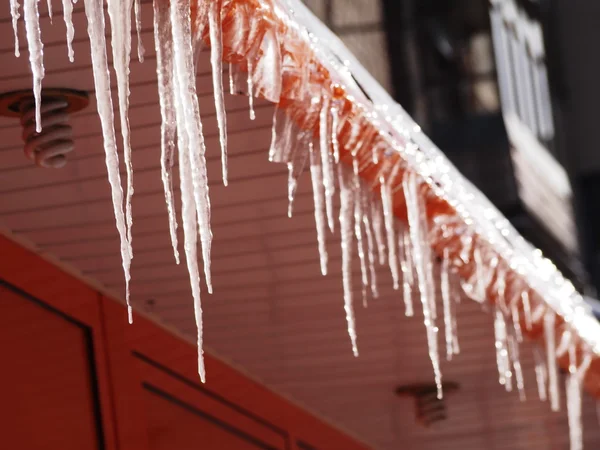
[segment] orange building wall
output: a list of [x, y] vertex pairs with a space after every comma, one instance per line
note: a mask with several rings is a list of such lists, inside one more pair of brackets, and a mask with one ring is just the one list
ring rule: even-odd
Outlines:
[[252, 380], [211, 355], [206, 354], [207, 384], [201, 385], [196, 370], [196, 349], [192, 346], [140, 316], [136, 316], [134, 325], [128, 325], [124, 307], [10, 240], [0, 235], [0, 381], [2, 448], [78, 450], [82, 449], [201, 450], [243, 450], [266, 449], [286, 450], [325, 449], [358, 450], [366, 447]]

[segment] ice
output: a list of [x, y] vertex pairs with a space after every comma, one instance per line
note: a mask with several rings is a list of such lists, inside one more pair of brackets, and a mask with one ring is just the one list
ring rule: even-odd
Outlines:
[[523, 304], [524, 316], [526, 327], [526, 328], [529, 332], [532, 328], [533, 323], [532, 316], [531, 306], [530, 301], [529, 294], [527, 291], [523, 291], [521, 295], [522, 302]]
[[132, 152], [130, 140], [129, 107], [129, 69], [131, 50], [131, 23], [130, 19], [133, 4], [133, 0], [107, 0], [109, 17], [111, 22], [111, 42], [113, 58], [113, 67], [116, 74], [118, 98], [124, 161], [126, 169], [127, 187], [125, 201], [125, 209], [127, 228], [127, 237], [131, 248], [132, 242], [132, 229], [133, 221], [131, 203], [133, 192], [133, 171], [131, 157]]
[[38, 0], [24, 0], [23, 7], [23, 13], [25, 21], [26, 34], [28, 45], [30, 64], [33, 76], [33, 89], [35, 101], [35, 109], [36, 131], [38, 133], [42, 132], [41, 117], [41, 100], [42, 81], [44, 77], [43, 50], [43, 44], [41, 38], [41, 32], [39, 22]]
[[172, 37], [170, 27], [168, 3], [160, 0], [153, 0], [154, 16], [154, 34], [157, 64], [157, 79], [161, 117], [161, 174], [168, 214], [170, 237], [176, 263], [180, 263], [178, 247], [177, 226], [173, 188], [173, 177], [172, 170], [175, 158], [175, 142], [177, 134], [177, 127], [175, 109], [175, 93], [173, 83], [173, 60]]
[[339, 163], [340, 157], [339, 144], [337, 135], [338, 133], [338, 107], [331, 107], [331, 141], [333, 149], [333, 154], [336, 164]]
[[53, 23], [53, 15], [52, 0], [47, 0], [47, 8], [48, 14], [51, 24]]
[[251, 57], [249, 57], [247, 64], [248, 71], [247, 82], [248, 95], [249, 105], [249, 117], [251, 120], [255, 120], [254, 99], [253, 64]]
[[513, 335], [509, 335], [508, 345], [509, 347], [509, 352], [512, 364], [520, 400], [525, 402], [526, 397], [522, 367], [520, 361], [520, 355], [518, 343], [516, 337]]
[[392, 189], [391, 184], [394, 178], [393, 174], [389, 179], [380, 178], [381, 198], [384, 217], [384, 224], [386, 233], [388, 253], [388, 263], [392, 277], [394, 290], [399, 290], [399, 282], [398, 259], [396, 252], [396, 240], [394, 224], [395, 220], [393, 209]]
[[454, 353], [454, 345], [455, 339], [453, 335], [454, 333], [454, 327], [452, 311], [452, 302], [449, 275], [450, 265], [449, 250], [445, 247], [443, 254], [440, 278], [440, 286], [443, 304], [444, 322], [445, 331], [446, 353], [447, 360], [451, 360]]
[[119, 168], [119, 163], [114, 125], [114, 118], [110, 84], [110, 79], [106, 49], [104, 14], [102, 0], [85, 0], [85, 11], [88, 22], [88, 33], [90, 41], [93, 72], [97, 107], [100, 118], [104, 142], [105, 157], [116, 224], [120, 238], [120, 249], [126, 285], [126, 298], [129, 322], [132, 323], [132, 310], [129, 300], [129, 288], [132, 251], [130, 243], [127, 237], [127, 229], [123, 207], [123, 196]]
[[547, 387], [548, 373], [546, 364], [543, 357], [542, 352], [538, 347], [534, 347], [533, 350], [535, 369], [536, 380], [538, 391], [538, 396], [541, 401], [546, 401], [547, 397]]
[[514, 300], [510, 306], [511, 316], [516, 340], [520, 343], [523, 342], [523, 337], [521, 325], [520, 320], [520, 315], [518, 305]]
[[320, 260], [320, 264], [321, 272], [323, 276], [327, 275], [328, 255], [326, 245], [326, 225], [324, 207], [325, 198], [324, 197], [323, 177], [320, 157], [314, 149], [312, 142], [309, 144], [310, 162], [310, 169], [313, 193], [315, 222], [317, 233], [318, 248]]
[[380, 265], [384, 265], [386, 257], [386, 250], [382, 227], [383, 227], [383, 212], [378, 202], [372, 200], [371, 205], [371, 215], [374, 235], [377, 248], [378, 260]]
[[[10, 0], [10, 6], [12, 22], [13, 30], [14, 34], [15, 54], [16, 57], [20, 57], [19, 43], [18, 30], [18, 21], [20, 17], [19, 8], [19, 4], [17, 0]], [[69, 0], [62, 0], [65, 1], [71, 1]]]
[[210, 2], [208, 13], [211, 48], [211, 53], [210, 58], [212, 70], [212, 79], [217, 120], [219, 132], [219, 139], [221, 150], [222, 175], [223, 185], [228, 186], [227, 153], [227, 133], [226, 116], [223, 83], [223, 71], [222, 58], [223, 52], [222, 35], [221, 12], [222, 0], [215, 0]]
[[403, 297], [405, 305], [405, 315], [411, 318], [414, 314], [414, 311], [412, 295], [414, 283], [412, 257], [410, 236], [408, 232], [399, 233], [399, 257], [401, 258], [400, 265], [403, 276]]
[[229, 62], [228, 69], [229, 87], [230, 93], [231, 95], [235, 95], [237, 93], [235, 87], [233, 71], [234, 71], [233, 64]]
[[549, 382], [548, 385], [549, 395], [552, 411], [560, 411], [560, 397], [556, 354], [555, 327], [556, 316], [554, 312], [550, 310], [545, 313], [543, 325], [544, 329], [544, 337], [546, 344], [548, 378]]
[[[362, 233], [363, 218], [362, 201], [362, 188], [359, 176], [355, 173], [358, 173], [354, 169], [353, 174], [354, 206], [354, 223], [355, 235], [357, 243], [357, 250], [359, 257], [361, 273], [362, 295], [363, 306], [367, 307], [367, 291], [369, 284], [367, 267], [364, 249], [364, 243]], [[354, 158], [353, 165], [357, 168], [357, 162]]]
[[363, 211], [362, 219], [367, 240], [367, 253], [369, 266], [371, 294], [373, 298], [378, 298], [379, 295], [377, 286], [377, 282], [375, 264], [375, 246], [371, 224], [371, 211], [370, 204], [371, 199], [367, 189], [363, 189], [361, 193], [362, 213]]
[[137, 46], [137, 50], [138, 58], [139, 62], [144, 62], [145, 49], [143, 43], [141, 36], [142, 29], [141, 14], [141, 0], [135, 0], [134, 9], [136, 28]]
[[494, 314], [494, 333], [495, 337], [496, 359], [499, 378], [499, 383], [505, 386], [507, 390], [511, 390], [512, 384], [512, 372], [510, 368], [508, 350], [508, 342], [506, 324], [505, 319], [500, 307], [496, 306]]
[[346, 315], [347, 325], [354, 356], [358, 357], [356, 326], [353, 305], [352, 268], [352, 259], [353, 219], [354, 215], [353, 204], [354, 198], [351, 184], [345, 171], [341, 166], [338, 166], [338, 171], [340, 190], [340, 211], [339, 216], [340, 226], [342, 257], [342, 273], [344, 304], [344, 308]]
[[[184, 232], [184, 248], [194, 304], [194, 312], [197, 330], [198, 371], [201, 381], [205, 383], [205, 371], [203, 353], [203, 328], [200, 286], [200, 277], [198, 265], [197, 244], [197, 216], [195, 202], [195, 188], [193, 184], [190, 154], [194, 150], [189, 145], [188, 134], [183, 131], [178, 133], [180, 184], [182, 207], [182, 220]], [[180, 95], [175, 100], [177, 123], [178, 129], [183, 130], [185, 126], [185, 120], [181, 96], [182, 92], [177, 86], [174, 91]], [[177, 77], [173, 77], [176, 86], [178, 82]], [[165, 3], [160, 0], [155, 0], [155, 3]], [[164, 4], [163, 8], [168, 4]]]
[[309, 142], [309, 133], [302, 133], [298, 143], [295, 145], [291, 159], [287, 164], [288, 172], [288, 217], [292, 218], [294, 200], [298, 185], [298, 181], [305, 169], [308, 158], [309, 148], [308, 142]]
[[72, 15], [73, 7], [72, 0], [62, 0], [63, 10], [63, 17], [66, 27], [66, 35], [67, 41], [68, 57], [70, 62], [74, 62], [74, 53], [73, 49], [72, 44], [74, 37], [74, 28], [72, 20]]
[[574, 343], [571, 347], [569, 362], [570, 363], [569, 372], [566, 382], [566, 389], [568, 420], [569, 425], [570, 447], [571, 450], [583, 450], [582, 412], [582, 386], [585, 375], [591, 363], [591, 354], [586, 354], [583, 359], [580, 366], [577, 368], [576, 359], [576, 351]]
[[428, 261], [425, 260], [423, 247], [428, 245], [425, 235], [427, 231], [422, 229], [422, 223], [419, 198], [418, 197], [418, 184], [417, 175], [412, 172], [407, 172], [404, 177], [403, 182], [404, 193], [406, 201], [409, 229], [412, 250], [412, 254], [417, 276], [417, 283], [422, 307], [427, 338], [429, 356], [433, 366], [435, 381], [437, 388], [437, 395], [440, 400], [443, 396], [442, 389], [442, 377], [440, 366], [437, 339], [437, 331], [432, 314], [431, 308], [430, 289], [428, 285], [428, 273], [429, 267]]
[[174, 51], [175, 71], [182, 110], [184, 130], [178, 127], [178, 133], [186, 132], [190, 151], [190, 162], [192, 182], [194, 189], [194, 198], [201, 242], [204, 266], [205, 280], [209, 293], [212, 293], [212, 286], [210, 266], [210, 259], [212, 239], [212, 233], [210, 223], [210, 205], [209, 192], [206, 169], [205, 148], [199, 107], [195, 84], [196, 80], [191, 36], [190, 5], [190, 0], [181, 0], [170, 11], [170, 17]]
[[319, 125], [320, 152], [321, 156], [321, 164], [323, 176], [323, 181], [325, 189], [325, 202], [328, 226], [331, 232], [335, 230], [333, 207], [333, 196], [335, 192], [334, 172], [329, 143], [329, 134], [328, 136], [329, 123], [328, 119], [329, 113], [329, 98], [323, 95], [323, 104], [320, 112]]

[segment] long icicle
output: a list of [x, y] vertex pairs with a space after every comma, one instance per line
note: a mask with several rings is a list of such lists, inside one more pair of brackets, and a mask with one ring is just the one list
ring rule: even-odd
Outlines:
[[509, 352], [513, 368], [514, 375], [520, 400], [525, 402], [526, 396], [524, 384], [524, 378], [522, 368], [520, 361], [520, 357], [519, 346], [516, 338], [513, 334], [509, 334], [508, 347]]
[[227, 130], [225, 104], [223, 82], [223, 72], [222, 57], [223, 51], [221, 14], [222, 0], [214, 0], [210, 2], [208, 13], [211, 48], [211, 53], [210, 58], [212, 70], [212, 79], [216, 114], [219, 133], [219, 140], [221, 148], [222, 178], [224, 186], [228, 186], [227, 137]]
[[380, 179], [381, 189], [381, 198], [383, 209], [385, 230], [387, 239], [388, 257], [388, 263], [392, 277], [394, 290], [399, 290], [399, 282], [398, 259], [396, 253], [396, 244], [395, 229], [394, 225], [395, 219], [393, 212], [393, 204], [391, 182], [394, 180], [386, 180], [382, 178]]
[[422, 223], [419, 210], [418, 185], [417, 175], [412, 172], [408, 172], [404, 175], [403, 186], [406, 201], [409, 229], [420, 297], [426, 330], [429, 355], [433, 367], [438, 399], [441, 399], [443, 395], [442, 388], [442, 376], [440, 368], [439, 356], [437, 340], [437, 332], [430, 308], [431, 302], [429, 298], [430, 290], [428, 286], [427, 276], [428, 265], [424, 258], [422, 246], [428, 245], [423, 235], [421, 227]]
[[53, 23], [53, 13], [52, 0], [47, 0], [47, 8], [48, 14], [51, 24]]
[[175, 93], [173, 83], [173, 45], [170, 27], [169, 10], [169, 3], [161, 0], [153, 0], [154, 18], [154, 31], [157, 65], [157, 72], [159, 99], [161, 115], [161, 175], [168, 214], [170, 237], [176, 263], [180, 264], [177, 233], [177, 220], [175, 208], [173, 189], [173, 178], [172, 169], [174, 165], [175, 153], [175, 141], [177, 134], [177, 128], [175, 108]]
[[249, 107], [249, 117], [253, 122], [256, 118], [254, 107], [254, 95], [253, 64], [251, 57], [249, 57], [247, 63], [248, 74], [247, 77], [247, 84]]
[[309, 151], [311, 151], [311, 147], [307, 144], [308, 140], [308, 133], [299, 139], [299, 143], [296, 144], [291, 159], [287, 164], [288, 172], [288, 217], [292, 218], [294, 202], [298, 186], [298, 182], [306, 167], [307, 160], [309, 159]]
[[380, 265], [384, 265], [386, 258], [386, 252], [385, 241], [382, 228], [383, 226], [383, 214], [381, 206], [380, 208], [380, 203], [373, 201], [371, 204], [371, 215], [374, 234], [377, 248], [378, 260]]
[[552, 411], [560, 411], [560, 397], [556, 356], [555, 325], [556, 316], [553, 311], [549, 310], [545, 313], [543, 325], [544, 329], [544, 336], [546, 343], [547, 363], [549, 383], [549, 394]]
[[210, 204], [208, 183], [206, 169], [205, 148], [199, 107], [195, 84], [196, 80], [192, 46], [190, 12], [190, 0], [180, 0], [170, 11], [171, 27], [173, 39], [175, 70], [184, 115], [185, 131], [188, 137], [190, 150], [190, 164], [192, 172], [192, 181], [194, 188], [194, 198], [196, 206], [204, 267], [205, 280], [209, 293], [212, 293], [211, 266], [210, 257], [211, 253], [212, 235], [210, 224]]
[[74, 53], [72, 44], [74, 37], [75, 30], [74, 29], [72, 18], [73, 5], [72, 0], [62, 0], [63, 10], [63, 17], [66, 27], [66, 36], [67, 42], [68, 56], [70, 63], [74, 62]]
[[446, 350], [446, 359], [451, 361], [454, 353], [454, 344], [455, 340], [453, 335], [454, 331], [454, 327], [451, 306], [452, 301], [451, 296], [449, 277], [450, 263], [449, 252], [448, 248], [444, 248], [440, 276], [440, 288], [442, 296], [445, 334]]
[[400, 253], [400, 257], [402, 258], [401, 265], [403, 276], [403, 296], [405, 304], [405, 315], [409, 317], [414, 316], [414, 311], [412, 295], [414, 283], [413, 271], [414, 273], [411, 248], [410, 233], [405, 231], [400, 235], [399, 242], [399, 246], [401, 241], [402, 250]]
[[342, 257], [342, 276], [344, 296], [344, 307], [346, 315], [347, 325], [354, 356], [358, 357], [357, 340], [354, 311], [353, 304], [353, 289], [351, 276], [352, 272], [351, 266], [352, 264], [353, 209], [353, 202], [352, 187], [342, 167], [338, 165], [338, 171], [340, 190], [340, 211], [339, 216], [340, 226]]
[[329, 136], [328, 132], [329, 126], [329, 106], [330, 102], [328, 96], [323, 96], [323, 104], [320, 112], [319, 127], [320, 150], [323, 179], [325, 190], [325, 202], [327, 217], [327, 221], [330, 231], [333, 232], [335, 228], [334, 214], [333, 209], [333, 197], [335, 193], [335, 187], [333, 166], [329, 143]]
[[104, 141], [105, 157], [112, 198], [113, 207], [116, 223], [120, 238], [120, 248], [126, 286], [126, 297], [129, 323], [132, 323], [132, 310], [129, 300], [129, 291], [131, 256], [131, 247], [127, 235], [127, 229], [123, 207], [123, 196], [119, 168], [119, 163], [114, 126], [114, 117], [110, 83], [110, 79], [106, 49], [105, 30], [103, 0], [85, 0], [85, 9], [88, 22], [88, 33], [90, 41], [95, 90], [97, 107], [101, 123]]
[[143, 43], [141, 35], [142, 30], [141, 13], [141, 0], [135, 0], [134, 9], [136, 29], [137, 45], [137, 50], [138, 58], [139, 62], [144, 62], [145, 49]]
[[[124, 161], [126, 169], [127, 187], [125, 201], [125, 209], [127, 229], [127, 238], [131, 249], [132, 243], [132, 231], [133, 219], [131, 203], [134, 190], [133, 183], [132, 151], [130, 141], [129, 106], [129, 97], [130, 93], [129, 84], [131, 44], [131, 13], [133, 4], [132, 0], [107, 0], [109, 16], [111, 23], [111, 42], [113, 58], [113, 66], [117, 80], [117, 88]], [[130, 257], [134, 257], [131, 252]]]
[[537, 346], [533, 348], [533, 352], [535, 368], [536, 382], [538, 390], [538, 396], [541, 401], [547, 401], [547, 385], [548, 373], [545, 361], [540, 348]]
[[43, 44], [41, 38], [41, 32], [39, 22], [38, 0], [24, 0], [23, 7], [23, 13], [25, 21], [26, 35], [28, 44], [30, 64], [33, 76], [33, 89], [35, 101], [35, 110], [36, 132], [39, 133], [42, 131], [41, 117], [41, 101], [42, 81], [44, 77], [45, 73], [43, 61]]
[[364, 248], [364, 242], [362, 232], [363, 217], [362, 202], [362, 188], [359, 176], [357, 174], [357, 162], [355, 158], [353, 162], [355, 169], [353, 173], [354, 210], [354, 227], [361, 272], [362, 296], [363, 307], [367, 307], [367, 292], [369, 284], [367, 266]]
[[[184, 248], [194, 303], [194, 310], [197, 332], [198, 371], [201, 381], [205, 383], [205, 371], [203, 353], [203, 325], [200, 286], [200, 277], [198, 265], [197, 244], [197, 216], [194, 197], [195, 188], [192, 179], [190, 153], [194, 150], [189, 147], [188, 135], [183, 129], [185, 125], [185, 121], [181, 98], [181, 90], [177, 87], [175, 92], [180, 94], [179, 98], [175, 98], [176, 114], [177, 118], [178, 134], [180, 185], [182, 208], [182, 220], [184, 232]], [[176, 86], [178, 82], [177, 77], [173, 77]]]
[[582, 410], [582, 385], [587, 371], [591, 362], [591, 354], [587, 353], [578, 368], [576, 364], [576, 351], [574, 343], [569, 351], [570, 361], [569, 374], [567, 378], [566, 385], [567, 407], [569, 428], [570, 444], [570, 450], [583, 450]]
[[[12, 22], [14, 37], [14, 45], [15, 53], [14, 51], [16, 57], [20, 57], [19, 43], [18, 30], [18, 22], [20, 17], [19, 8], [19, 4], [17, 0], [10, 0], [10, 6]], [[62, 0], [65, 1], [71, 1], [69, 0]]]
[[366, 189], [361, 191], [362, 213], [363, 211], [362, 219], [367, 240], [367, 252], [369, 265], [370, 283], [371, 294], [373, 298], [378, 298], [379, 296], [377, 285], [377, 281], [375, 265], [375, 246], [371, 224], [371, 211], [368, 193]]
[[508, 391], [512, 385], [511, 382], [512, 372], [510, 371], [508, 351], [506, 321], [500, 307], [496, 306], [494, 314], [494, 331], [495, 339], [496, 359], [499, 379], [499, 383], [504, 386], [505, 386]]
[[533, 324], [531, 307], [529, 295], [528, 291], [523, 291], [521, 295], [522, 302], [523, 304], [524, 316], [526, 328], [529, 332], [532, 328]]
[[326, 245], [326, 224], [324, 208], [325, 199], [322, 170], [320, 158], [313, 146], [312, 142], [309, 143], [310, 163], [310, 169], [313, 193], [315, 222], [316, 226], [318, 247], [321, 272], [323, 276], [327, 275], [328, 255]]

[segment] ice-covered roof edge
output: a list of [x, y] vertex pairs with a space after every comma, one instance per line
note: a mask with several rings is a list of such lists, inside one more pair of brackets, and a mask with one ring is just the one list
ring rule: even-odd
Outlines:
[[[417, 147], [413, 153], [400, 148], [391, 141], [390, 147], [399, 152], [407, 161], [444, 199], [457, 208], [464, 219], [473, 221], [478, 233], [497, 250], [500, 255], [508, 261], [511, 269], [526, 277], [530, 287], [541, 294], [546, 304], [562, 317], [573, 328], [596, 355], [600, 355], [600, 323], [593, 317], [591, 309], [569, 281], [564, 278], [551, 261], [543, 257], [540, 251], [527, 242], [493, 204], [453, 166], [443, 153], [427, 136], [407, 112], [381, 86], [345, 46], [341, 40], [331, 31], [299, 0], [281, 0], [289, 9], [290, 16], [308, 31], [312, 42], [319, 56], [324, 57], [324, 63], [352, 93], [358, 99], [368, 102], [360, 93], [360, 88], [367, 93], [377, 114], [377, 119], [404, 137], [408, 137]], [[352, 86], [354, 78], [361, 87]]]

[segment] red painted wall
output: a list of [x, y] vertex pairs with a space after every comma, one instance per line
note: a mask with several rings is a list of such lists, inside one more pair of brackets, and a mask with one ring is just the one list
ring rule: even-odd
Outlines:
[[2, 362], [0, 381], [2, 448], [81, 450], [86, 449], [194, 450], [315, 449], [358, 450], [366, 447], [252, 380], [211, 355], [206, 354], [207, 384], [200, 384], [196, 370], [196, 349], [148, 320], [136, 315], [134, 325], [128, 325], [124, 307], [10, 240], [0, 235], [0, 354]]

